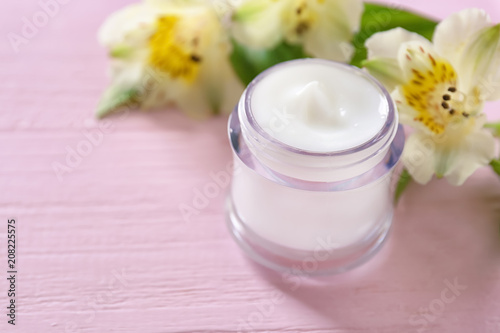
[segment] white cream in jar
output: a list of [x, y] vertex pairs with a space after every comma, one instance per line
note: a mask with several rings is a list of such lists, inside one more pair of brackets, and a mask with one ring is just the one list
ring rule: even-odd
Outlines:
[[387, 118], [388, 108], [387, 101], [373, 84], [362, 76], [354, 76], [342, 67], [330, 66], [315, 62], [309, 62], [296, 66], [291, 66], [285, 71], [276, 71], [263, 78], [255, 88], [250, 101], [255, 119], [262, 128], [272, 130], [274, 138], [283, 143], [296, 148], [313, 152], [325, 153], [349, 149], [360, 145], [371, 139], [381, 130]]

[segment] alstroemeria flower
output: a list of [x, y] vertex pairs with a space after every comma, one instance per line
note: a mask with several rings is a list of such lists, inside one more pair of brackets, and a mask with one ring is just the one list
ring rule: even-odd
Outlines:
[[366, 42], [369, 53], [369, 60], [364, 63], [370, 73], [380, 79], [392, 93], [398, 107], [401, 122], [414, 128], [415, 132], [408, 138], [403, 156], [404, 165], [416, 181], [423, 184], [427, 183], [435, 173], [439, 177], [445, 177], [451, 184], [460, 185], [477, 169], [488, 164], [495, 156], [495, 142], [491, 133], [483, 128], [486, 118], [483, 109], [484, 101], [500, 99], [500, 25], [493, 25], [488, 15], [483, 10], [469, 9], [449, 16], [437, 26], [432, 43], [418, 35], [399, 28], [376, 34]]
[[102, 116], [127, 103], [133, 103], [144, 109], [159, 107], [174, 104], [193, 117], [202, 118], [221, 111], [230, 112], [236, 103], [243, 89], [232, 69], [229, 61], [230, 47], [229, 39], [219, 21], [214, 9], [207, 1], [185, 0], [144, 0], [142, 3], [131, 5], [114, 14], [104, 23], [99, 33], [99, 40], [107, 48], [112, 59], [111, 68], [112, 83], [104, 95], [98, 108], [98, 115]]
[[275, 46], [283, 40], [291, 44], [302, 44], [306, 53], [312, 56], [327, 59], [345, 62], [350, 60], [354, 49], [350, 43], [354, 33], [359, 29], [363, 7], [362, 0], [245, 0], [237, 9], [233, 16], [233, 35], [238, 42], [255, 49], [267, 49]]

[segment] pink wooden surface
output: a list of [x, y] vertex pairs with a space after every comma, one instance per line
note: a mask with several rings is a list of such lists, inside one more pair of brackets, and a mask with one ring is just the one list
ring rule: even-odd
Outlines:
[[[20, 33], [23, 17], [30, 17], [41, 9], [37, 0], [3, 0], [0, 15], [0, 141], [0, 309], [0, 331], [33, 333], [56, 332], [308, 332], [440, 332], [500, 332], [500, 181], [486, 168], [458, 189], [437, 181], [427, 187], [411, 186], [397, 211], [394, 232], [380, 254], [367, 264], [347, 274], [313, 281], [301, 280], [283, 282], [281, 275], [268, 272], [248, 261], [229, 236], [224, 222], [222, 193], [190, 221], [184, 221], [178, 210], [179, 204], [192, 202], [195, 191], [210, 182], [210, 173], [224, 170], [231, 158], [225, 132], [226, 119], [218, 118], [202, 124], [193, 122], [174, 111], [148, 114], [136, 113], [110, 118], [112, 126], [77, 165], [59, 181], [52, 168], [52, 162], [65, 163], [66, 149], [77, 149], [89, 134], [99, 133], [97, 122], [93, 120], [93, 110], [105, 83], [106, 53], [96, 43], [96, 30], [106, 15], [132, 1], [126, 0], [88, 1], [68, 1], [15, 55], [6, 38], [8, 32]], [[19, 225], [18, 315], [16, 328], [6, 324], [6, 225], [8, 217], [17, 217]], [[474, 5], [487, 9], [496, 21], [500, 21], [499, 0], [457, 0], [451, 1], [411, 0], [399, 2], [440, 18], [459, 9]], [[490, 116], [499, 118], [499, 102], [488, 106]], [[454, 292], [447, 287], [456, 280], [467, 288]]]

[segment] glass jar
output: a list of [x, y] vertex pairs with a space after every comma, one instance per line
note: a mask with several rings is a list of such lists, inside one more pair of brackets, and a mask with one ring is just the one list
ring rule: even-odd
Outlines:
[[[229, 120], [229, 136], [234, 158], [234, 172], [226, 207], [227, 219], [230, 231], [239, 245], [251, 258], [267, 267], [280, 271], [288, 270], [311, 275], [339, 273], [363, 263], [376, 253], [385, 241], [391, 228], [393, 213], [393, 172], [400, 158], [404, 145], [404, 132], [399, 124], [395, 105], [389, 94], [381, 84], [364, 71], [348, 65], [317, 59], [307, 59], [283, 63], [266, 70], [249, 84]], [[322, 153], [302, 150], [279, 141], [257, 123], [252, 110], [251, 96], [262, 80], [278, 71], [286, 72], [291, 66], [300, 66], [301, 62], [313, 63], [324, 66], [334, 66], [350, 75], [367, 80], [378, 92], [385, 103], [387, 115], [382, 128], [369, 140], [351, 149]]]

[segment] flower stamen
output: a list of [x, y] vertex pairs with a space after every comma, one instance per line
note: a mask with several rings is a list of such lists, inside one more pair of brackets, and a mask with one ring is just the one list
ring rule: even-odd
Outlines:
[[[432, 132], [436, 134], [440, 134], [444, 132], [451, 120], [449, 117], [455, 115], [457, 108], [462, 109], [461, 102], [455, 99], [452, 95], [456, 91], [456, 74], [454, 68], [446, 60], [433, 57], [430, 53], [426, 54], [424, 49], [424, 54], [429, 64], [426, 71], [411, 67], [411, 76], [407, 84], [402, 87], [407, 104], [419, 113], [413, 120], [420, 122]], [[412, 57], [424, 58], [409, 48], [406, 56], [409, 61]], [[420, 53], [424, 47], [419, 47]]]
[[305, 0], [301, 0], [295, 7], [294, 14], [289, 17], [291, 30], [290, 31], [292, 40], [300, 40], [310, 30], [314, 23], [316, 18], [315, 14], [310, 8], [309, 4]]
[[299, 22], [296, 27], [295, 29], [295, 33], [296, 31], [297, 35], [301, 35], [305, 33], [309, 28], [310, 27], [308, 23], [309, 22]]

